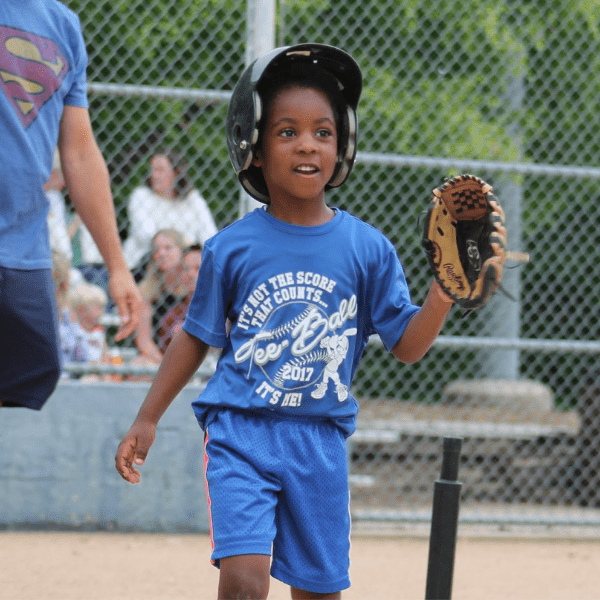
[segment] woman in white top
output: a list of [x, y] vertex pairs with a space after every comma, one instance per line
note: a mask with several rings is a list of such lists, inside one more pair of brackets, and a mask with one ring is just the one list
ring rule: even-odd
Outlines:
[[130, 224], [128, 237], [124, 243], [124, 254], [130, 269], [136, 271], [146, 260], [151, 247], [151, 240], [158, 230], [169, 228], [176, 229], [183, 234], [189, 243], [203, 243], [218, 231], [207, 203], [190, 181], [186, 161], [180, 152], [172, 150], [160, 150], [150, 159], [150, 167], [149, 186], [142, 186], [135, 189], [130, 198], [128, 207]]

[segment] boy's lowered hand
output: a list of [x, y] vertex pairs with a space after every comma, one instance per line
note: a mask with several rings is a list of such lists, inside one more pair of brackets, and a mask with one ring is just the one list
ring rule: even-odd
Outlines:
[[155, 439], [156, 425], [153, 423], [140, 422], [136, 420], [119, 445], [115, 458], [115, 466], [120, 475], [127, 481], [131, 483], [139, 483], [141, 476], [139, 470], [135, 467], [143, 464], [150, 448]]
[[125, 480], [135, 484], [140, 481], [141, 476], [136, 466], [142, 465], [155, 438], [157, 424], [168, 407], [196, 372], [208, 353], [209, 345], [180, 328], [174, 336], [167, 349], [153, 382], [133, 424], [122, 440], [117, 450], [115, 461], [116, 469]]

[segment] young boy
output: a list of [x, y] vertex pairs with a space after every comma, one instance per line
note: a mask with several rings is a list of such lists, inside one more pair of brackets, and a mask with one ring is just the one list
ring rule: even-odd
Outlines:
[[210, 346], [224, 348], [215, 374], [193, 406], [205, 436], [205, 471], [209, 500], [214, 563], [220, 567], [218, 598], [267, 598], [270, 574], [291, 586], [292, 598], [341, 598], [341, 590], [348, 587], [350, 519], [345, 440], [355, 429], [358, 407], [349, 387], [370, 335], [378, 333], [386, 347], [402, 362], [413, 363], [425, 354], [440, 331], [452, 303], [434, 282], [422, 307], [413, 306], [401, 264], [391, 243], [377, 229], [326, 203], [324, 190], [343, 184], [352, 167], [356, 151], [356, 110], [363, 80], [355, 60], [337, 48], [315, 43], [273, 50], [246, 69], [232, 95], [227, 122], [227, 140], [232, 160], [242, 186], [265, 205], [218, 233], [205, 245], [198, 283], [182, 330], [174, 337], [136, 419], [117, 450], [116, 467], [127, 481], [137, 482], [160, 417], [203, 360]]

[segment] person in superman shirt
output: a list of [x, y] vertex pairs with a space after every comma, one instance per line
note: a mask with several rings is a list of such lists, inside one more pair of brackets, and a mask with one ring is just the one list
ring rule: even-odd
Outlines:
[[139, 321], [141, 297], [123, 256], [117, 226], [108, 170], [93, 133], [89, 116], [86, 86], [87, 54], [78, 16], [57, 0], [3, 0], [0, 4], [0, 201], [0, 331], [14, 343], [0, 345], [0, 406], [40, 409], [54, 390], [60, 375], [58, 322], [51, 270], [51, 255], [47, 222], [48, 202], [43, 188], [51, 172], [54, 150], [58, 147], [67, 188], [74, 207], [96, 242], [109, 272], [109, 290], [122, 320], [116, 339], [123, 339], [135, 331]]

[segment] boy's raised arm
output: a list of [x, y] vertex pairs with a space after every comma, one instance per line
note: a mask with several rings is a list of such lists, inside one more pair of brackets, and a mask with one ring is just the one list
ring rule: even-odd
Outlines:
[[208, 345], [181, 329], [174, 337], [169, 345], [153, 382], [133, 424], [122, 440], [117, 450], [115, 461], [116, 468], [123, 478], [131, 483], [139, 483], [141, 475], [136, 466], [142, 465], [155, 438], [156, 427], [160, 419], [175, 398], [196, 372], [206, 356], [209, 349]]
[[419, 311], [412, 317], [400, 339], [393, 348], [392, 352], [397, 359], [404, 363], [411, 364], [421, 359], [427, 352], [439, 334], [452, 305], [453, 301], [445, 294], [434, 279], [424, 303]]

